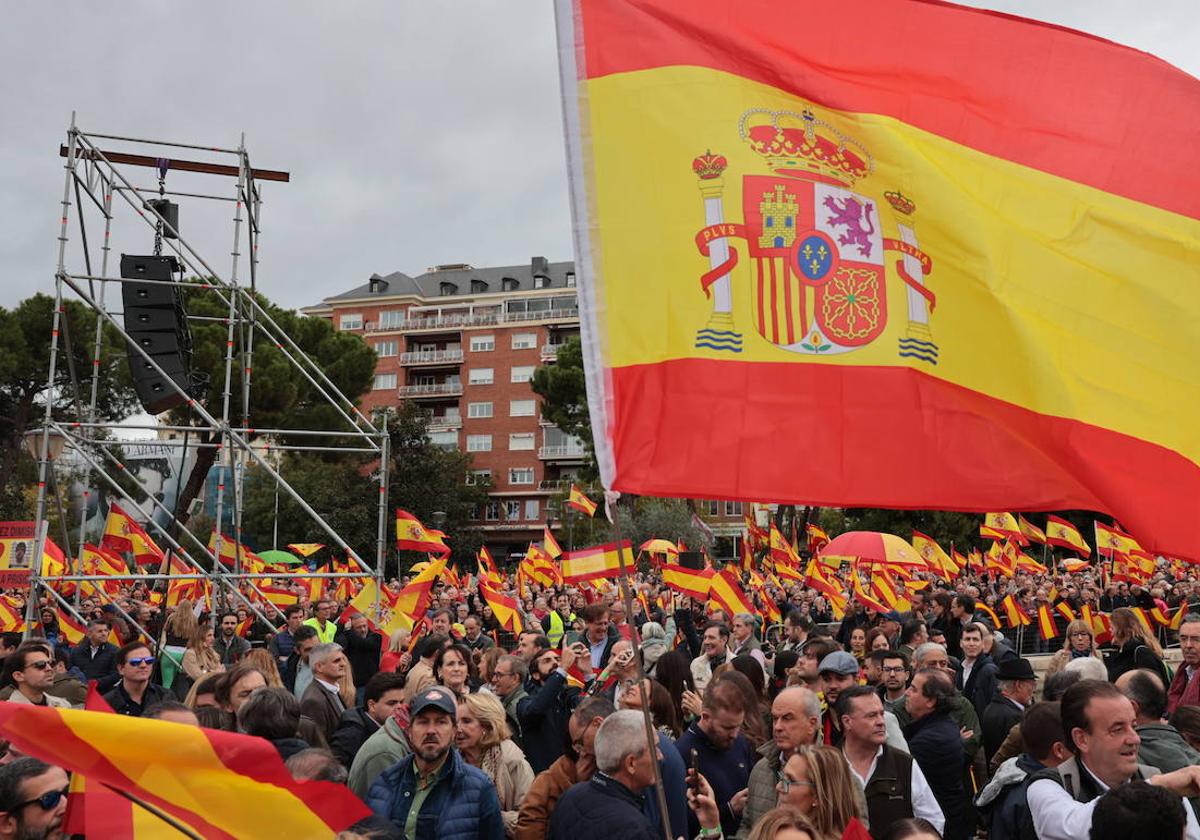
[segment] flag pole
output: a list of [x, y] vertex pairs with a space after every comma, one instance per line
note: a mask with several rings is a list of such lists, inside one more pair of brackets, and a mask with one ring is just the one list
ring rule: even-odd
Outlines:
[[[661, 768], [658, 758], [658, 741], [651, 714], [651, 704], [641, 654], [641, 642], [640, 629], [635, 622], [631, 625], [633, 649], [633, 660], [635, 664], [644, 723], [654, 771], [654, 783], [665, 840], [673, 840]], [[615, 539], [620, 570], [620, 591], [624, 601], [626, 617], [633, 617], [631, 572], [626, 564], [624, 551], [622, 547], [623, 540], [616, 501], [619, 497], [618, 493], [605, 490], [606, 511], [611, 523]]]
[[155, 806], [121, 789], [107, 784], [101, 783], [110, 791], [122, 796], [164, 822], [185, 836], [194, 840], [203, 840], [203, 837]]

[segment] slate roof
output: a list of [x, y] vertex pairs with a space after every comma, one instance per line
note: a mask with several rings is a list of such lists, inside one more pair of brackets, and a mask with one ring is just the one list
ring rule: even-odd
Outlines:
[[[505, 291], [503, 284], [505, 278], [512, 278], [517, 284], [511, 291], [532, 291], [535, 287], [535, 273], [532, 261], [523, 265], [477, 268], [447, 268], [429, 271], [413, 277], [398, 271], [382, 276], [386, 284], [372, 292], [370, 281], [325, 299], [320, 306], [334, 303], [341, 300], [377, 297], [383, 298], [401, 295], [416, 295], [426, 299], [458, 295], [487, 294]], [[550, 281], [541, 288], [567, 289], [567, 273], [574, 273], [574, 261], [545, 262], [545, 274]], [[442, 284], [453, 284], [453, 292], [449, 295], [443, 294]], [[473, 280], [486, 285], [473, 288]]]

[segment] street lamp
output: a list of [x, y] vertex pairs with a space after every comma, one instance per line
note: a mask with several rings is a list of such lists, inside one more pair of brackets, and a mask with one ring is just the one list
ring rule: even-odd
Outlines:
[[[23, 437], [28, 452], [33, 459], [40, 460], [43, 435], [45, 431], [42, 427], [25, 432]], [[60, 457], [66, 445], [66, 436], [52, 427], [48, 432], [48, 459], [53, 462]]]

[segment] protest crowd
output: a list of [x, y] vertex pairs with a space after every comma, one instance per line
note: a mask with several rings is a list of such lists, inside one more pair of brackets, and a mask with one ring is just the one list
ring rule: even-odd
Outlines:
[[[1147, 573], [1109, 557], [1083, 567], [1053, 560], [1037, 569], [1010, 539], [1004, 549], [1023, 558], [1011, 567], [972, 556], [958, 569], [936, 560], [922, 568], [874, 567], [864, 588], [856, 564], [821, 564], [818, 544], [801, 572], [793, 544], [765, 532], [739, 562], [694, 571], [645, 554], [624, 572], [573, 582], [565, 559], [550, 580], [535, 573], [550, 551], [536, 547], [512, 576], [481, 555], [477, 576], [445, 572], [445, 563], [385, 585], [385, 601], [424, 581], [416, 624], [384, 634], [351, 599], [297, 597], [275, 628], [244, 609], [207, 611], [207, 602], [166, 604], [140, 582], [108, 598], [83, 597], [84, 635], [73, 644], [49, 599], [30, 634], [4, 633], [1, 698], [10, 703], [95, 709], [260, 737], [273, 746], [293, 777], [345, 784], [372, 812], [342, 837], [589, 840], [614, 836], [768, 840], [1032, 838], [1118, 838], [1161, 829], [1163, 837], [1200, 837], [1194, 809], [1200, 787], [1200, 585], [1188, 567], [1162, 559]], [[0, 769], [0, 838], [62, 837], [68, 774], [7, 744]], [[1177, 645], [1182, 659], [1172, 667], [1163, 648]]]

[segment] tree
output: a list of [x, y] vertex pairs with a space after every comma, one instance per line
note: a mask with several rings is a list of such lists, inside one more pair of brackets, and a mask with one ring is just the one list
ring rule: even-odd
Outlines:
[[18, 510], [21, 506], [10, 489], [28, 479], [28, 467], [22, 468], [25, 432], [40, 426], [46, 398], [55, 400], [51, 415], [60, 421], [87, 412], [93, 370], [99, 378], [96, 411], [97, 421], [120, 421], [135, 411], [137, 403], [128, 369], [126, 348], [117, 330], [106, 324], [101, 332], [101, 364], [93, 369], [92, 355], [97, 315], [78, 301], [64, 301], [54, 382], [51, 391], [47, 391], [55, 298], [39, 293], [21, 302], [13, 311], [0, 307], [0, 487], [5, 488], [5, 510]]
[[578, 438], [583, 441], [587, 454], [580, 478], [587, 481], [593, 480], [598, 476], [587, 396], [581, 344], [579, 337], [573, 337], [559, 347], [554, 364], [540, 365], [535, 371], [531, 385], [532, 391], [542, 398], [542, 418], [552, 423], [564, 433]]
[[[257, 333], [253, 338], [253, 360], [249, 416], [243, 417], [241, 394], [243, 375], [238, 356], [243, 346], [243, 336], [235, 329], [234, 360], [231, 373], [231, 425], [245, 424], [248, 428], [332, 429], [346, 426], [330, 404], [275, 344]], [[346, 398], [353, 402], [366, 392], [373, 381], [376, 358], [374, 350], [355, 334], [336, 331], [330, 322], [321, 318], [309, 318], [275, 306], [260, 295], [257, 299], [284, 332], [313, 360]], [[192, 370], [208, 377], [207, 390], [202, 400], [206, 410], [220, 418], [224, 390], [227, 325], [218, 321], [192, 321]], [[198, 494], [216, 458], [217, 433], [205, 432], [201, 437], [196, 460], [178, 501], [179, 522], [188, 522], [188, 505]], [[228, 307], [213, 290], [185, 289], [185, 306], [190, 315], [221, 319], [228, 317]], [[171, 412], [172, 423], [195, 424], [196, 419], [185, 406]], [[299, 437], [282, 435], [277, 442], [284, 444], [298, 442]], [[308, 444], [335, 440], [305, 436], [302, 441]]]
[[[472, 515], [488, 501], [487, 485], [466, 483], [472, 463], [471, 455], [454, 450], [446, 449], [431, 443], [428, 432], [428, 415], [414, 402], [404, 401], [397, 410], [388, 412], [391, 464], [389, 487], [389, 509], [402, 508], [415, 516], [427, 527], [436, 528], [446, 533], [454, 561], [473, 569], [473, 560], [483, 542], [482, 533], [473, 524]], [[400, 561], [406, 566], [423, 557], [407, 553]]]

